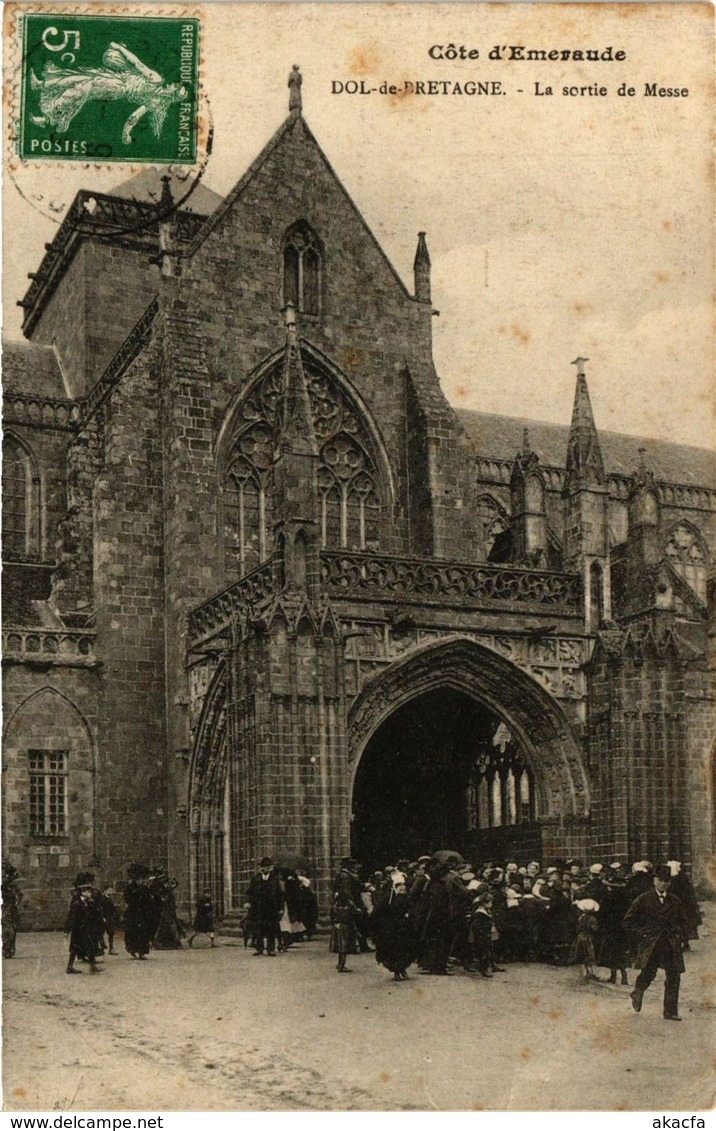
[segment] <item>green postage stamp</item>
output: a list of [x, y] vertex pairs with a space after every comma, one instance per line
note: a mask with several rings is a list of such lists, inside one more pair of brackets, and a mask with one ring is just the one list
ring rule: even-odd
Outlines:
[[42, 159], [194, 164], [197, 158], [199, 21], [193, 18], [123, 17], [112, 15], [61, 15], [24, 13], [22, 24], [22, 57], [19, 156], [26, 159]]

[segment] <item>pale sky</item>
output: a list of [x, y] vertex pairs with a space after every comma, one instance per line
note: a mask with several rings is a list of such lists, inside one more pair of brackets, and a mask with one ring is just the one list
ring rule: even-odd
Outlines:
[[[713, 444], [713, 182], [711, 128], [713, 8], [709, 4], [655, 4], [643, 5], [311, 4], [201, 5], [204, 85], [216, 139], [204, 181], [221, 194], [232, 187], [288, 113], [287, 77], [294, 62], [302, 66], [304, 115], [332, 165], [409, 289], [418, 230], [426, 230], [432, 265], [435, 361], [446, 395], [457, 406], [569, 423], [577, 354], [591, 358], [586, 368], [598, 427], [706, 446]], [[4, 187], [4, 275], [5, 335], [20, 337], [20, 310], [15, 306], [64, 212], [79, 187], [108, 192], [132, 173], [128, 165], [18, 167], [14, 161]], [[497, 97], [333, 95], [331, 83], [362, 79], [369, 88], [408, 81], [500, 81], [506, 93]], [[514, 44], [550, 49], [611, 48], [627, 52], [623, 63], [490, 61], [490, 48]], [[479, 60], [432, 60], [427, 53], [432, 45], [479, 48]], [[688, 97], [645, 97], [646, 83], [689, 89]], [[608, 95], [562, 96], [562, 86], [607, 86]], [[616, 95], [622, 82], [637, 89], [632, 99]], [[554, 88], [553, 97], [534, 95], [535, 83]]]

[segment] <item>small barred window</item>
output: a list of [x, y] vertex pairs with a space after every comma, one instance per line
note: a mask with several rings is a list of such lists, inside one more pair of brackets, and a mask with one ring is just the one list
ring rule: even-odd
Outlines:
[[29, 758], [30, 836], [39, 837], [66, 836], [68, 831], [67, 810], [68, 793], [67, 789], [68, 753], [63, 751], [30, 750]]

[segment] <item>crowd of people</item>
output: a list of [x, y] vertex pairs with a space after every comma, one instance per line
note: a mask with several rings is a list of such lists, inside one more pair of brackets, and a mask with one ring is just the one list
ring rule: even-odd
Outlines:
[[415, 962], [424, 975], [451, 976], [457, 968], [488, 978], [505, 971], [505, 963], [539, 961], [562, 965], [579, 963], [585, 980], [601, 980], [594, 967], [607, 968], [609, 982], [627, 985], [630, 966], [641, 970], [630, 998], [635, 1011], [641, 1012], [643, 996], [660, 966], [666, 971], [665, 1018], [678, 1021], [678, 976], [683, 970], [683, 952], [698, 935], [701, 916], [694, 888], [676, 859], [654, 868], [649, 860], [636, 861], [628, 872], [621, 861], [587, 866], [576, 859], [542, 869], [541, 862], [469, 865], [457, 853], [440, 852], [413, 861], [399, 860], [364, 881], [357, 862], [346, 857], [333, 885], [331, 950], [338, 955], [337, 970], [349, 973], [348, 956], [374, 942], [377, 961], [393, 973], [395, 981], [406, 980], [408, 968]]
[[[635, 1011], [641, 1011], [643, 995], [660, 966], [666, 971], [665, 1018], [678, 1019], [678, 978], [683, 969], [683, 953], [698, 936], [701, 914], [693, 886], [676, 859], [654, 869], [649, 860], [636, 861], [629, 870], [619, 861], [586, 865], [575, 859], [543, 868], [539, 861], [469, 864], [457, 852], [445, 851], [422, 856], [417, 861], [399, 860], [365, 878], [357, 861], [345, 857], [333, 882], [330, 915], [330, 951], [337, 955], [337, 972], [349, 973], [349, 955], [371, 951], [397, 982], [406, 980], [413, 963], [425, 975], [450, 976], [459, 969], [489, 979], [513, 962], [579, 963], [585, 980], [601, 980], [594, 967], [608, 969], [607, 981], [628, 986], [630, 966], [641, 970], [631, 996]], [[117, 890], [97, 887], [93, 872], [79, 872], [71, 892], [65, 928], [69, 941], [68, 974], [78, 973], [75, 962], [84, 962], [94, 974], [104, 953], [114, 954], [115, 931], [121, 927], [127, 952], [136, 960], [145, 960], [151, 949], [177, 949], [202, 934], [215, 946], [215, 911], [210, 891], [198, 898], [189, 936], [177, 912], [174, 881], [163, 868], [133, 864], [122, 887], [124, 908], [117, 907]], [[320, 909], [306, 868], [277, 867], [265, 856], [247, 888], [242, 938], [257, 956], [273, 956], [317, 935]], [[17, 870], [6, 862], [2, 880], [2, 955], [13, 958], [22, 897]]]
[[98, 972], [97, 960], [107, 953], [115, 955], [114, 940], [116, 930], [122, 928], [126, 950], [133, 959], [144, 960], [151, 949], [179, 949], [186, 931], [178, 916], [174, 892], [177, 885], [162, 868], [151, 868], [144, 865], [132, 865], [128, 870], [128, 880], [123, 886], [124, 909], [120, 910], [116, 901], [120, 894], [111, 887], [96, 887], [94, 872], [78, 872], [71, 893], [65, 927], [69, 940], [68, 973], [76, 973], [75, 960], [88, 963], [91, 972]]

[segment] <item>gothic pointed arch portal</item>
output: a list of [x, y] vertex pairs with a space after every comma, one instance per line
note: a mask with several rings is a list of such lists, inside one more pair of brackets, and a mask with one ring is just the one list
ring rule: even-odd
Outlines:
[[350, 712], [352, 795], [351, 850], [365, 865], [376, 867], [441, 848], [455, 848], [472, 860], [518, 856], [523, 860], [581, 854], [587, 848], [589, 788], [580, 742], [560, 704], [523, 670], [476, 641], [458, 637], [430, 644], [395, 664], [367, 685]]

